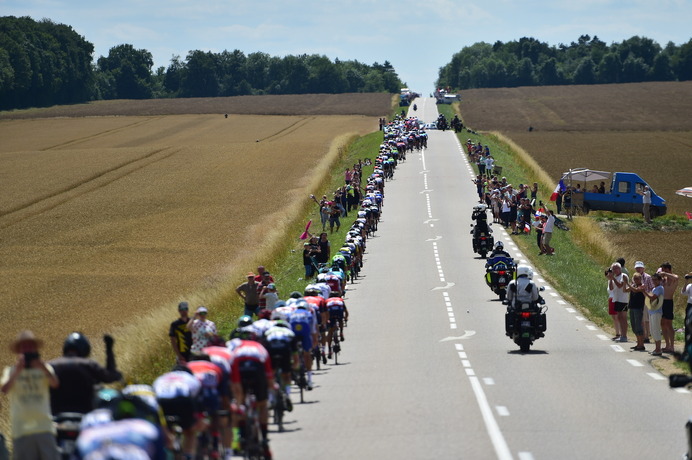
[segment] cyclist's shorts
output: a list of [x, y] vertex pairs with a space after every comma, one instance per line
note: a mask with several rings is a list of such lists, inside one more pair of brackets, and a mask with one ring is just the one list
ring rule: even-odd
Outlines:
[[229, 397], [231, 396], [230, 385], [230, 373], [224, 371], [220, 380], [218, 388], [218, 394], [221, 398], [225, 396]]
[[267, 349], [270, 355], [272, 364], [272, 368], [276, 371], [280, 369], [284, 372], [290, 372], [292, 365], [291, 355], [292, 355], [290, 344], [276, 340], [268, 342]]
[[247, 393], [251, 392], [255, 395], [258, 402], [266, 401], [268, 397], [268, 384], [264, 366], [263, 364], [257, 361], [249, 360], [245, 360], [239, 363], [238, 362], [243, 391]]
[[178, 396], [174, 398], [168, 398], [158, 399], [158, 403], [166, 416], [174, 416], [178, 418], [178, 423], [182, 429], [187, 429], [193, 426], [196, 421], [195, 413], [199, 410], [194, 398], [185, 396]]
[[329, 327], [330, 329], [336, 327], [339, 323], [339, 321], [343, 320], [344, 316], [343, 310], [339, 312], [330, 312], [329, 319]]
[[311, 329], [309, 323], [292, 323], [292, 327], [296, 336], [300, 341], [302, 345], [304, 351], [308, 351], [312, 349], [312, 336], [310, 332]]
[[220, 406], [220, 402], [219, 393], [217, 388], [207, 388], [203, 387], [200, 394], [202, 405], [202, 409], [209, 414], [215, 414], [219, 410]]

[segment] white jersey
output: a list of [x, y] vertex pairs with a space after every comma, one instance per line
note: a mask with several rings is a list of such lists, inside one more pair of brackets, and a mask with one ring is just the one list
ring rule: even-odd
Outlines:
[[154, 381], [153, 386], [155, 392], [158, 399], [170, 399], [178, 397], [194, 397], [198, 395], [201, 389], [201, 384], [195, 376], [185, 371], [173, 371], [162, 375]]

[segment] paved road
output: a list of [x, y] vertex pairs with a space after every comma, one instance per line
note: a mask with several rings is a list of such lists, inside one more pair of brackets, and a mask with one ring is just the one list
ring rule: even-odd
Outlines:
[[[394, 180], [387, 183], [384, 211], [377, 237], [369, 239], [364, 276], [348, 290], [347, 301], [351, 314], [340, 365], [328, 365], [315, 375], [316, 387], [288, 418], [287, 432], [271, 436], [275, 458], [353, 459], [358, 458], [422, 458], [517, 459], [594, 458], [602, 459], [679, 458], [685, 447], [683, 425], [692, 411], [689, 392], [668, 390], [667, 381], [649, 365], [649, 356], [614, 344], [547, 285], [545, 295], [549, 308], [547, 337], [536, 342], [530, 354], [520, 354], [517, 347], [504, 335], [504, 308], [483, 282], [484, 261], [473, 256], [469, 231], [471, 209], [476, 201], [470, 168], [453, 133], [431, 132], [428, 150], [412, 154], [397, 168]], [[434, 99], [418, 99], [418, 116], [429, 122], [436, 118]], [[524, 258], [502, 230], [496, 228], [496, 239], [502, 239], [515, 258]], [[533, 279], [544, 285], [539, 274]]]

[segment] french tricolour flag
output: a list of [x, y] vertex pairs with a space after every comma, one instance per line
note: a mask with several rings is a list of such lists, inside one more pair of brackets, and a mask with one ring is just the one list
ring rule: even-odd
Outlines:
[[561, 178], [550, 198], [550, 201], [556, 201], [557, 197], [560, 192], [564, 192], [566, 189], [565, 185], [562, 179]]

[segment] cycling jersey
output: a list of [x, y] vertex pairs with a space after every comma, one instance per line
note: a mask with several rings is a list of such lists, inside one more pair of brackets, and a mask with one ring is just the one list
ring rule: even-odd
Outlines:
[[[320, 313], [326, 312], [326, 299], [321, 296], [307, 296], [303, 298], [310, 306], [312, 306], [314, 310]], [[319, 315], [318, 320], [319, 322]]]
[[164, 436], [162, 431], [150, 422], [139, 419], [125, 419], [91, 427], [82, 431], [77, 439], [77, 448], [82, 458], [100, 458], [90, 455], [109, 446], [120, 446], [124, 449], [130, 446], [131, 457], [120, 457], [138, 459], [137, 452], [146, 451], [146, 459], [165, 460], [166, 456], [164, 448]]
[[309, 309], [298, 308], [289, 315], [289, 322], [296, 335], [302, 341], [303, 350], [308, 351], [312, 349], [312, 334], [317, 334], [317, 328], [316, 317]]
[[195, 398], [199, 393], [201, 389], [201, 383], [196, 379], [194, 375], [184, 371], [171, 371], [160, 376], [154, 381], [152, 385], [158, 399], [170, 399], [178, 397]]
[[201, 383], [201, 398], [204, 409], [211, 414], [215, 413], [219, 408], [219, 394], [226, 394], [225, 390], [219, 392], [219, 388], [223, 381], [223, 373], [221, 367], [211, 361], [201, 360], [196, 361], [190, 361], [187, 366], [192, 371], [194, 375]]
[[291, 329], [284, 327], [274, 326], [265, 333], [265, 338], [267, 345], [266, 349], [270, 355], [273, 369], [279, 368], [284, 372], [289, 372], [292, 367], [291, 355], [297, 351], [297, 342], [295, 334]]
[[272, 378], [272, 370], [269, 355], [266, 349], [259, 343], [255, 341], [234, 339], [234, 346], [232, 350], [231, 373], [231, 383], [241, 383], [240, 366], [243, 361], [253, 361], [263, 364], [267, 378]]

